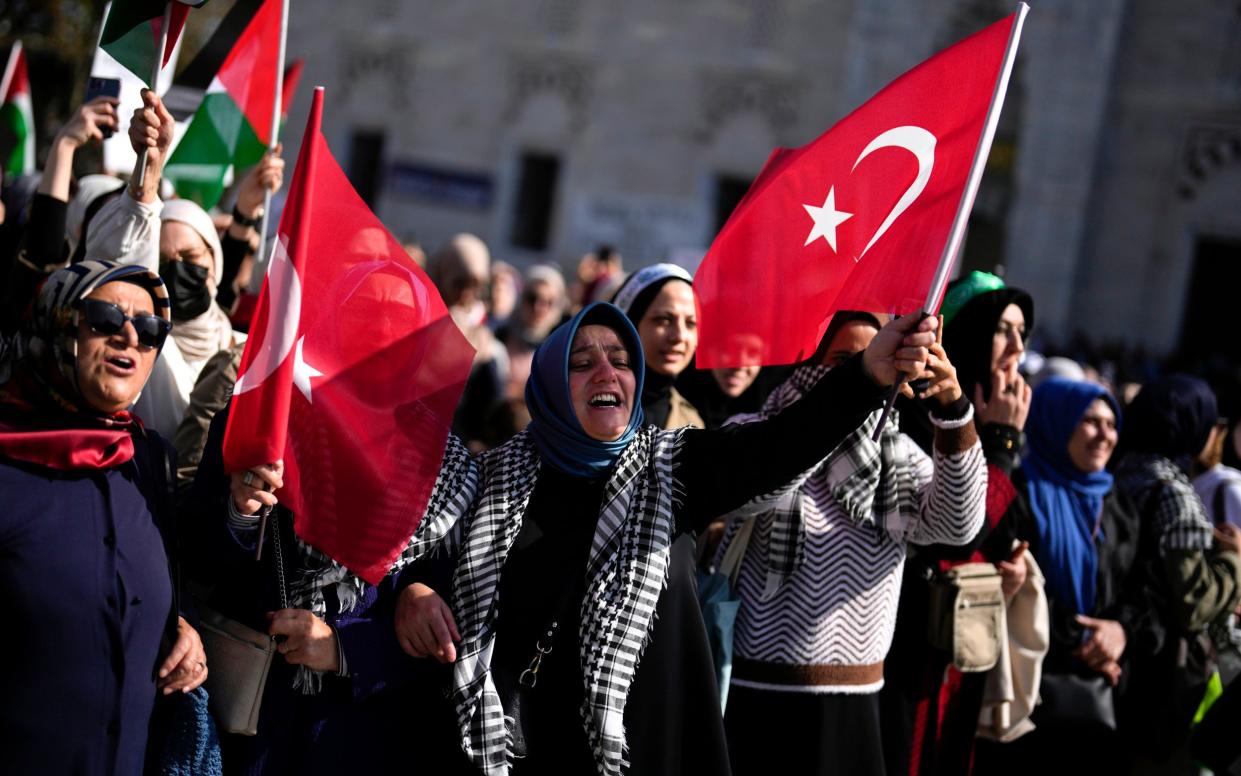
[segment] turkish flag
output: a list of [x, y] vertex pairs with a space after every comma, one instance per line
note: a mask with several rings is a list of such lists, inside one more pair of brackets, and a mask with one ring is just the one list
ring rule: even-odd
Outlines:
[[[941, 259], [950, 263], [959, 247], [961, 228], [970, 208], [990, 143], [1025, 8], [943, 51], [903, 75], [811, 143], [796, 149], [776, 149], [712, 244], [694, 279], [700, 327], [697, 361], [701, 368], [797, 363], [813, 353], [834, 311], [846, 309], [903, 314], [923, 310]], [[995, 107], [988, 131], [984, 131], [994, 96]]]
[[475, 353], [453, 322], [432, 283], [358, 196], [335, 161], [320, 131], [323, 89], [315, 90], [310, 116], [234, 392], [224, 443], [225, 469], [233, 472], [283, 458], [285, 488], [277, 495], [295, 514], [295, 531], [304, 540], [372, 584], [381, 580], [421, 519], [440, 466], [451, 421]]

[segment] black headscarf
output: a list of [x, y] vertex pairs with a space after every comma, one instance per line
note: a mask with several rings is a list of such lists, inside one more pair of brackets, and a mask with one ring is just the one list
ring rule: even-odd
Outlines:
[[1218, 417], [1217, 401], [1213, 392], [1207, 383], [1197, 378], [1181, 374], [1173, 374], [1162, 377], [1143, 387], [1128, 409], [1122, 443], [1126, 452], [1155, 454], [1171, 460], [1188, 473], [1193, 459], [1203, 448]]
[[882, 328], [883, 324], [874, 313], [849, 310], [840, 310], [834, 314], [815, 352], [803, 364], [820, 365], [827, 353], [834, 338], [845, 325], [854, 322], [862, 322], [874, 326], [877, 330]]
[[[1033, 329], [1034, 321], [1033, 301], [1029, 294], [1019, 289], [1006, 287], [977, 295], [964, 304], [944, 329], [943, 344], [949, 359], [956, 368], [959, 382], [966, 397], [974, 399], [974, 385], [982, 385], [985, 400], [990, 398], [991, 377], [990, 372], [994, 335], [1004, 310], [1011, 304], [1017, 305], [1023, 312], [1027, 332]], [[952, 292], [955, 283], [949, 286], [948, 293]]]

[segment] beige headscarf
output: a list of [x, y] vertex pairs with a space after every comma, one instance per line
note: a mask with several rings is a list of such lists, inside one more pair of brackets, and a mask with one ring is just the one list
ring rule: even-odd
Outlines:
[[[226, 313], [214, 301], [206, 312], [191, 320], [175, 322], [172, 337], [184, 357], [190, 361], [202, 360], [230, 347], [233, 341], [232, 325]], [[210, 216], [199, 206], [192, 201], [181, 199], [175, 199], [164, 202], [160, 222], [173, 221], [186, 224], [202, 237], [212, 254], [213, 262], [213, 275], [207, 280], [213, 301], [218, 291], [217, 283], [223, 272], [223, 256], [220, 240]]]

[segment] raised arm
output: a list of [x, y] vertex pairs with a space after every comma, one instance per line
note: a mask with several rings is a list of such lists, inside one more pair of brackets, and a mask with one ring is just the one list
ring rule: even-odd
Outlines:
[[921, 377], [933, 342], [937, 319], [910, 316], [885, 325], [863, 353], [830, 371], [798, 401], [777, 415], [763, 421], [709, 431], [687, 430], [673, 472], [685, 495], [677, 515], [680, 529], [701, 531], [708, 522], [741, 506], [755, 497], [778, 490], [823, 459], [881, 405], [889, 388], [901, 374]]
[[143, 90], [144, 107], [134, 112], [129, 131], [131, 144], [140, 158], [146, 152], [148, 161], [142, 188], [136, 186], [136, 175], [126, 188], [126, 194], [106, 203], [96, 216], [87, 235], [86, 259], [111, 259], [139, 263], [154, 271], [158, 270], [161, 202], [157, 194], [163, 166], [173, 138], [173, 118], [156, 95], [149, 90]]
[[973, 412], [968, 403], [962, 402], [960, 416], [954, 419], [944, 419], [932, 413], [932, 421], [936, 426], [933, 459], [929, 457], [909, 439], [902, 437], [899, 443], [904, 455], [916, 458], [920, 485], [918, 518], [907, 527], [907, 540], [920, 545], [935, 544], [962, 545], [972, 541], [984, 522], [987, 486], [986, 461], [973, 424]]

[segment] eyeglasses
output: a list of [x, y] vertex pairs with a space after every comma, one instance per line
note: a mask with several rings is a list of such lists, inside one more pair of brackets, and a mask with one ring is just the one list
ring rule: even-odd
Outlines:
[[154, 314], [127, 315], [115, 304], [100, 300], [88, 299], [83, 301], [82, 310], [87, 324], [94, 332], [106, 336], [114, 336], [122, 331], [126, 322], [132, 323], [140, 346], [151, 349], [159, 349], [172, 329], [172, 323]]

